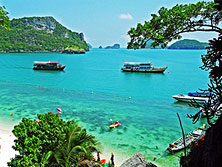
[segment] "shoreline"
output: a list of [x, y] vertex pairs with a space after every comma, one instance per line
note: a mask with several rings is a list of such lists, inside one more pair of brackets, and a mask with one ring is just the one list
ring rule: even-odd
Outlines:
[[15, 157], [16, 153], [17, 154], [19, 153], [13, 149], [12, 146], [13, 144], [14, 146], [14, 140], [16, 139], [12, 132], [12, 130], [14, 126], [11, 126], [7, 125], [7, 126], [1, 122], [0, 123], [0, 165], [1, 163], [0, 167], [8, 167], [7, 162], [9, 162], [11, 158]]
[[[1, 121], [0, 122], [0, 167], [8, 167], [7, 162], [9, 162], [11, 158], [15, 157], [16, 154], [20, 154], [11, 147], [14, 145], [14, 140], [17, 138], [13, 135], [12, 131], [16, 123], [14, 124], [8, 124]], [[102, 147], [100, 155], [100, 160], [105, 159], [106, 159], [106, 163], [109, 163], [111, 156], [111, 152], [114, 152], [114, 161], [116, 166], [119, 166], [125, 161], [132, 156], [127, 156], [120, 152], [110, 147], [104, 146], [104, 144], [102, 144]], [[95, 152], [94, 156], [96, 160], [97, 158], [97, 156]]]

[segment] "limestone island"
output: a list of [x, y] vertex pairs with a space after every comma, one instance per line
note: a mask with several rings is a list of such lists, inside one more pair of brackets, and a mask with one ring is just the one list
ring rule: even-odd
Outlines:
[[120, 49], [120, 44], [115, 44], [112, 46], [108, 46], [104, 48], [106, 49]]
[[196, 40], [186, 39], [183, 40], [181, 40], [174, 43], [167, 48], [170, 49], [204, 49], [208, 46], [210, 45], [206, 42], [200, 42]]
[[0, 48], [0, 52], [4, 53], [13, 52], [54, 52], [74, 54], [80, 54], [84, 53], [89, 50], [89, 46], [84, 39], [84, 34], [82, 33], [73, 32], [62, 25], [58, 22], [51, 16], [45, 17], [27, 17], [16, 19], [11, 20], [10, 30], [0, 29], [0, 44], [1, 42]]

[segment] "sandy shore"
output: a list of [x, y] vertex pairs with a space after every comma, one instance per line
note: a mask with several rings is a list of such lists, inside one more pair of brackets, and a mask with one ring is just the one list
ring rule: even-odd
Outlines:
[[5, 126], [5, 125], [1, 123], [0, 126], [0, 167], [7, 167], [7, 162], [9, 162], [11, 158], [13, 158], [17, 152], [12, 148], [12, 145], [14, 145], [15, 136], [12, 133], [13, 126]]

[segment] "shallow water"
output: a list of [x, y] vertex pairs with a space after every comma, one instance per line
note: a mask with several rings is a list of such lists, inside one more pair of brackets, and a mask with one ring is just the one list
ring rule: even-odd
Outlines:
[[[196, 51], [186, 50], [128, 50], [124, 49], [116, 50], [93, 49], [85, 55], [69, 55], [50, 53], [46, 53], [0, 54], [0, 89], [0, 122], [4, 122], [8, 124], [14, 124], [19, 122], [22, 117], [36, 118], [37, 113], [56, 112], [56, 106], [59, 106], [64, 112], [63, 119], [76, 119], [90, 133], [96, 136], [100, 142], [104, 151], [115, 152], [122, 156], [128, 157], [140, 151], [147, 159], [152, 160], [156, 157], [156, 163], [162, 166], [178, 166], [178, 156], [183, 152], [180, 152], [175, 155], [170, 155], [165, 151], [169, 144], [181, 136], [181, 131], [176, 113], [179, 112], [185, 131], [187, 132], [202, 125], [206, 120], [200, 120], [197, 124], [193, 125], [190, 119], [186, 118], [186, 114], [193, 114], [199, 110], [182, 103], [177, 102], [170, 96], [177, 94], [191, 92], [198, 90], [198, 88], [206, 88], [208, 81], [208, 73], [198, 69], [201, 64], [201, 60], [200, 55], [207, 51], [201, 50]], [[124, 73], [120, 71], [124, 61], [151, 62], [157, 67], [168, 66], [168, 68], [164, 74]], [[36, 71], [32, 70], [33, 61], [58, 61], [67, 66], [64, 72]], [[111, 122], [110, 119], [119, 120], [122, 125], [110, 131], [109, 126]], [[13, 111], [13, 118], [9, 115]]]

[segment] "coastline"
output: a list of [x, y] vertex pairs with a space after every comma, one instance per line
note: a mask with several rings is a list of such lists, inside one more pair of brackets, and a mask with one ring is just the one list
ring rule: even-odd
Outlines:
[[0, 165], [1, 163], [0, 167], [8, 167], [7, 162], [9, 162], [11, 158], [15, 157], [16, 156], [14, 155], [19, 153], [13, 149], [12, 146], [13, 145], [14, 145], [15, 136], [13, 135], [12, 130], [14, 126], [10, 125], [7, 125], [1, 122], [0, 123]]
[[[17, 138], [13, 135], [12, 131], [16, 123], [12, 124], [10, 124], [4, 123], [1, 119], [0, 122], [0, 167], [8, 167], [7, 162], [9, 162], [11, 158], [15, 157], [16, 154], [20, 154], [11, 147], [14, 145], [14, 140]], [[111, 156], [111, 152], [114, 152], [114, 158], [115, 166], [120, 166], [123, 162], [129, 158], [131, 157], [124, 154], [125, 153], [118, 152], [112, 148], [102, 145], [102, 152], [100, 155], [100, 159], [106, 159], [106, 162], [109, 163]], [[97, 156], [95, 152], [94, 156], [96, 160], [97, 158]]]

